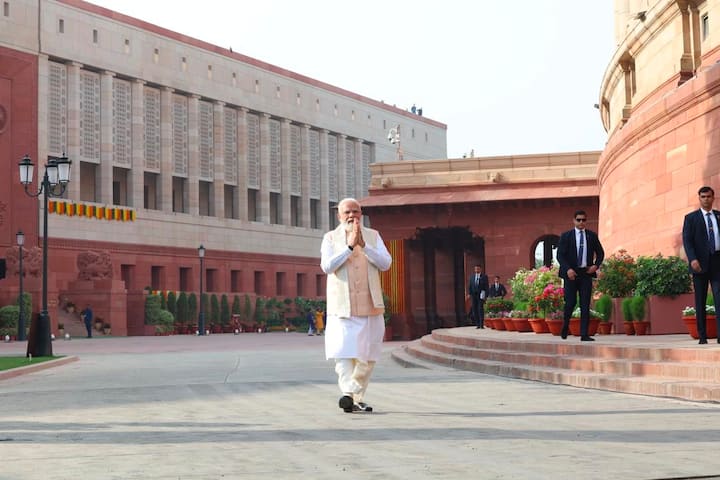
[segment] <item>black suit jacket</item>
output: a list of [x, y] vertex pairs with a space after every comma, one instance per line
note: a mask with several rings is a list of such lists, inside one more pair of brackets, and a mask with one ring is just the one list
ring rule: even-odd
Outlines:
[[480, 275], [479, 283], [480, 284], [476, 285], [475, 278], [475, 273], [472, 273], [469, 278], [468, 283], [468, 292], [471, 297], [475, 297], [480, 299], [480, 292], [485, 291], [486, 299], [489, 290], [488, 277], [484, 273]]
[[[703, 271], [698, 273], [708, 272], [710, 264], [710, 251], [708, 239], [707, 226], [702, 211], [699, 209], [685, 215], [682, 234], [683, 244], [689, 264], [693, 260], [698, 260]], [[720, 211], [714, 209], [712, 212], [716, 219], [716, 221], [720, 226]], [[698, 274], [690, 266], [690, 272], [694, 274]]]
[[507, 290], [506, 289], [502, 283], [499, 283], [497, 288], [495, 287], [495, 283], [491, 283], [489, 289], [489, 297], [503, 297], [507, 294]]
[[[559, 272], [560, 277], [567, 280], [567, 273], [569, 269], [577, 270], [579, 268], [577, 260], [577, 250], [576, 231], [574, 228], [561, 234], [558, 246], [557, 255], [557, 259], [560, 265]], [[600, 267], [604, 259], [604, 251], [602, 246], [596, 233], [585, 228], [585, 234], [586, 246], [585, 250], [587, 266], [595, 265]], [[591, 276], [596, 277], [595, 272]]]

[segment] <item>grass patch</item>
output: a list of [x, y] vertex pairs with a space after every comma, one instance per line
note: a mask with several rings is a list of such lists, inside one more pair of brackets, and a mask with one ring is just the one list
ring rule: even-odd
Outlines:
[[33, 357], [32, 360], [24, 356], [20, 357], [10, 356], [0, 356], [0, 371], [31, 365], [59, 358], [61, 357], [48, 356], [42, 357]]

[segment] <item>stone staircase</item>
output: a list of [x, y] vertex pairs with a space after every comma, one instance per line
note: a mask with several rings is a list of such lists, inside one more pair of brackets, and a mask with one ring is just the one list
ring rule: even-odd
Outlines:
[[565, 340], [549, 335], [465, 328], [439, 329], [393, 352], [393, 359], [407, 366], [427, 366], [427, 363], [488, 374], [578, 387], [673, 398], [695, 401], [720, 402], [720, 347], [717, 343], [700, 346], [687, 335], [664, 335], [637, 337], [610, 335], [596, 337], [596, 342], [579, 342], [576, 336]]
[[[84, 323], [80, 318], [80, 314], [77, 312], [70, 313], [62, 309], [58, 309], [58, 314], [57, 323], [63, 323], [65, 327], [65, 333], [69, 333], [74, 338], [83, 338], [87, 336], [87, 332]], [[102, 335], [102, 332], [93, 331], [93, 335]], [[56, 331], [51, 332], [57, 336], [58, 336], [58, 332]]]

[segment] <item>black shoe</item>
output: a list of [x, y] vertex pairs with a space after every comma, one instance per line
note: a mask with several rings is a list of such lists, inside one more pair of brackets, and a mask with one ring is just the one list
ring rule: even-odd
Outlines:
[[700, 339], [699, 342], [699, 344], [706, 344], [708, 343], [707, 340], [708, 339]]
[[345, 413], [352, 413], [353, 411], [354, 401], [352, 397], [347, 395], [343, 395], [339, 400], [338, 404], [339, 408], [343, 409]]
[[359, 402], [354, 405], [354, 408], [357, 407], [356, 411], [367, 412], [372, 412], [373, 408], [367, 404], [363, 402]]
[[565, 328], [563, 328], [561, 332], [561, 338], [563, 339], [567, 339], [568, 334], [568, 330]]
[[595, 341], [595, 339], [589, 336], [582, 336], [581, 339], [581, 341]]

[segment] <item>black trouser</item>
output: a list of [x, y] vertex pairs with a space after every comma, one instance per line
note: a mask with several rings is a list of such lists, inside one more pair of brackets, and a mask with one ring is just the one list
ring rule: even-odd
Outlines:
[[575, 280], [564, 279], [564, 312], [562, 334], [567, 335], [570, 319], [576, 306], [578, 293], [580, 298], [580, 310], [581, 314], [580, 331], [581, 337], [587, 337], [590, 317], [589, 313], [592, 287], [592, 276], [587, 273], [587, 269], [581, 268], [576, 270], [576, 276]]
[[88, 338], [92, 337], [92, 321], [85, 320], [85, 325], [87, 332], [87, 336]]
[[472, 312], [476, 326], [479, 327], [484, 327], [484, 301], [477, 296], [472, 296]]
[[706, 319], [706, 311], [705, 307], [707, 299], [708, 286], [710, 285], [713, 294], [713, 298], [716, 312], [716, 320], [718, 328], [718, 334], [720, 337], [720, 258], [720, 254], [711, 255], [709, 271], [699, 273], [693, 273], [693, 283], [696, 313], [696, 319], [698, 335], [701, 340], [707, 340]]

